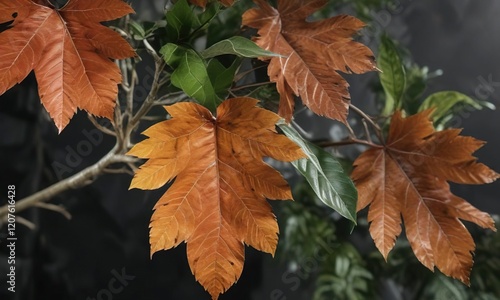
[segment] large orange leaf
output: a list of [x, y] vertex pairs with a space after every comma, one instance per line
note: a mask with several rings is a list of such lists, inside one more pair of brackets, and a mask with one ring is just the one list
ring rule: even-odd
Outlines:
[[356, 167], [352, 175], [359, 192], [358, 211], [369, 205], [368, 219], [370, 223], [370, 232], [377, 247], [386, 259], [401, 231], [402, 218], [404, 220], [406, 235], [415, 254], [422, 264], [433, 271], [435, 266], [444, 273], [468, 284], [470, 271], [473, 263], [472, 256], [475, 246], [473, 239], [459, 219], [472, 222], [484, 228], [495, 230], [494, 222], [488, 214], [480, 211], [464, 200], [452, 194], [447, 181], [464, 184], [479, 184], [492, 182], [499, 178], [498, 174], [476, 160], [471, 154], [479, 149], [484, 143], [470, 137], [459, 136], [460, 130], [452, 129], [436, 132], [429, 118], [430, 110], [403, 119], [401, 112], [396, 112], [392, 119], [385, 149], [371, 149], [362, 154], [355, 162]]
[[350, 97], [348, 90], [349, 85], [337, 71], [348, 73], [364, 73], [376, 69], [373, 53], [369, 48], [352, 40], [352, 36], [364, 26], [363, 22], [352, 16], [343, 15], [316, 22], [307, 22], [306, 18], [326, 4], [328, 0], [278, 0], [278, 9], [271, 6], [265, 0], [254, 0], [260, 7], [248, 10], [243, 16], [243, 25], [258, 29], [259, 36], [256, 40], [257, 44], [265, 49], [281, 55], [270, 59], [268, 71], [271, 81], [276, 82], [278, 91], [281, 96], [279, 114], [289, 121], [292, 117], [294, 106], [294, 94], [301, 97], [304, 104], [317, 114], [345, 122], [347, 114]]
[[224, 102], [218, 107], [216, 118], [204, 107], [194, 103], [179, 103], [166, 108], [172, 119], [156, 124], [143, 133], [150, 138], [133, 147], [128, 154], [150, 159], [138, 170], [131, 183], [131, 188], [155, 189], [176, 178], [173, 184], [155, 206], [150, 226], [151, 255], [160, 250], [176, 247], [184, 240], [187, 244], [187, 254], [191, 269], [196, 278], [215, 299], [232, 285], [239, 278], [243, 268], [245, 243], [261, 251], [274, 254], [277, 243], [278, 226], [270, 206], [265, 199], [292, 199], [292, 194], [287, 183], [278, 172], [262, 161], [263, 156], [291, 162], [304, 156], [300, 148], [284, 136], [276, 133], [275, 124], [280, 116], [255, 106], [258, 100], [247, 98], [235, 98]]
[[67, 125], [78, 108], [85, 110], [94, 115], [112, 119], [117, 92], [117, 84], [121, 82], [121, 75], [119, 69], [110, 59], [121, 59], [134, 56], [135, 52], [119, 34], [99, 23], [100, 22], [112, 20], [133, 12], [132, 8], [121, 0], [70, 0], [62, 9], [55, 9], [45, 0], [0, 0], [0, 22], [13, 21], [11, 27], [0, 34], [0, 95], [21, 81], [34, 69], [37, 78], [39, 93], [42, 103], [60, 131]]

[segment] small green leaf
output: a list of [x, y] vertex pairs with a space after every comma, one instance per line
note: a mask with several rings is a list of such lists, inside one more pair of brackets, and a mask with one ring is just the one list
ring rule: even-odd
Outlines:
[[220, 7], [221, 7], [219, 3], [217, 2], [213, 2], [208, 4], [205, 8], [202, 13], [200, 13], [196, 19], [196, 27], [203, 27], [207, 25], [221, 10]]
[[146, 35], [146, 31], [145, 30], [140, 23], [137, 22], [133, 20], [130, 20], [129, 23], [130, 29], [133, 36], [135, 40], [140, 40], [144, 39]]
[[216, 108], [221, 101], [215, 91], [207, 71], [207, 67], [204, 60], [200, 57], [196, 51], [173, 44], [169, 43], [163, 47], [160, 51], [167, 64], [174, 69], [171, 75], [171, 81], [173, 85], [183, 90], [188, 95], [199, 101], [203, 105], [214, 112]]
[[355, 223], [356, 219], [357, 191], [354, 184], [347, 174], [343, 170], [341, 164], [329, 153], [317, 146], [304, 140], [297, 131], [287, 125], [279, 125], [282, 131], [293, 141], [302, 148], [307, 158], [292, 162], [294, 166], [306, 179], [320, 200], [326, 205], [337, 211], [341, 215]]
[[187, 0], [180, 0], [175, 3], [171, 9], [166, 12], [166, 17], [167, 23], [166, 28], [168, 41], [177, 42], [180, 40], [185, 39], [190, 35], [193, 24], [197, 23], [196, 17], [188, 3]]
[[201, 52], [202, 57], [206, 58], [210, 58], [215, 57], [221, 55], [229, 54], [236, 55], [240, 57], [254, 58], [258, 57], [269, 56], [280, 56], [272, 52], [267, 51], [259, 47], [255, 43], [248, 39], [239, 36], [235, 36], [228, 39], [223, 40], [213, 45], [207, 49]]
[[406, 87], [406, 75], [404, 65], [397, 48], [393, 41], [389, 37], [382, 36], [378, 59], [378, 65], [382, 72], [380, 75], [380, 80], [386, 95], [386, 100], [383, 115], [390, 115], [396, 108], [401, 108], [402, 102]]
[[224, 67], [217, 59], [211, 59], [208, 63], [207, 70], [213, 87], [217, 96], [221, 99], [225, 99], [229, 93], [228, 91], [232, 84], [234, 80], [235, 73], [236, 73], [240, 66], [241, 61], [240, 59], [236, 59], [229, 68]]
[[484, 101], [477, 101], [466, 95], [455, 91], [441, 91], [433, 94], [426, 98], [419, 108], [419, 112], [432, 108], [434, 109], [431, 116], [435, 125], [438, 129], [445, 126], [447, 122], [453, 118], [454, 114], [468, 107], [479, 110], [486, 108], [495, 109], [494, 104]]
[[[208, 25], [206, 39], [206, 47], [210, 46], [222, 40], [229, 38], [233, 36], [239, 35], [241, 26], [242, 16], [244, 12], [253, 7], [253, 1], [236, 1], [233, 5], [227, 8], [220, 10], [215, 18], [211, 19]], [[219, 4], [219, 1], [214, 1], [213, 4]], [[201, 15], [200, 18], [201, 21]]]
[[142, 24], [142, 25], [145, 31], [145, 37], [147, 38], [152, 36], [156, 30], [160, 29], [161, 28], [166, 28], [166, 20], [161, 20], [156, 22], [144, 21]]

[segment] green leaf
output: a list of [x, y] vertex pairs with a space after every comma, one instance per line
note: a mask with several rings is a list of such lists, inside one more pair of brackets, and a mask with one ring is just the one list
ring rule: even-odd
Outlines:
[[343, 170], [341, 164], [329, 153], [317, 146], [303, 139], [298, 132], [289, 126], [285, 125], [279, 125], [282, 131], [293, 141], [302, 148], [307, 158], [292, 162], [293, 166], [304, 176], [320, 200], [326, 205], [337, 211], [341, 215], [355, 223], [356, 219], [357, 191], [354, 184], [347, 174]]
[[434, 123], [437, 128], [444, 127], [448, 121], [450, 121], [457, 112], [462, 110], [467, 107], [479, 110], [485, 107], [491, 109], [495, 109], [494, 104], [484, 101], [477, 101], [466, 95], [455, 91], [441, 91], [433, 94], [426, 98], [419, 108], [419, 112], [432, 108], [434, 109], [431, 115]]
[[183, 90], [188, 95], [196, 99], [203, 105], [214, 112], [219, 103], [220, 105], [221, 99], [217, 96], [207, 71], [207, 67], [204, 60], [200, 57], [196, 51], [173, 44], [170, 43], [161, 48], [160, 52], [168, 65], [174, 69], [171, 75], [171, 81], [173, 85]]
[[166, 25], [166, 21], [165, 20], [161, 20], [156, 22], [145, 21], [140, 23], [133, 20], [129, 20], [129, 24], [130, 30], [134, 39], [137, 40], [144, 40], [144, 39], [152, 37], [158, 29], [165, 29]]
[[406, 75], [404, 65], [397, 48], [393, 41], [385, 35], [381, 39], [381, 43], [379, 51], [378, 61], [378, 65], [382, 72], [380, 75], [380, 80], [386, 95], [386, 100], [383, 115], [390, 115], [396, 108], [401, 108], [402, 102], [406, 87]]
[[[241, 22], [243, 13], [254, 6], [252, 1], [236, 1], [233, 5], [227, 8], [221, 10], [208, 24], [206, 39], [206, 45], [207, 47], [216, 43], [222, 40], [229, 38], [233, 36], [239, 35], [241, 26]], [[218, 3], [217, 1], [213, 3]], [[201, 15], [200, 18], [201, 21]]]
[[267, 56], [280, 56], [274, 53], [263, 49], [258, 46], [250, 40], [239, 36], [235, 36], [228, 39], [223, 40], [213, 45], [207, 49], [201, 52], [202, 57], [206, 58], [210, 58], [222, 55], [229, 54], [235, 55], [241, 57], [253, 58]]
[[219, 3], [217, 2], [213, 2], [208, 4], [205, 8], [202, 13], [199, 14], [196, 20], [197, 21], [196, 26], [200, 28], [206, 26], [212, 19], [216, 17], [219, 12], [221, 11], [220, 7], [221, 7]]
[[410, 65], [406, 65], [405, 69], [406, 73], [406, 88], [402, 108], [410, 115], [416, 114], [421, 103], [422, 95], [425, 91], [427, 87], [427, 83], [430, 79], [429, 75], [429, 69], [426, 67], [422, 67], [422, 68], [415, 64]]
[[141, 24], [133, 20], [130, 20], [129, 23], [130, 29], [132, 33], [134, 39], [139, 40], [140, 40], [144, 39], [146, 35], [146, 31], [145, 30]]
[[190, 35], [193, 24], [197, 23], [197, 18], [186, 0], [180, 0], [175, 3], [171, 9], [166, 12], [166, 17], [167, 23], [166, 28], [168, 41], [177, 42], [180, 40], [185, 39]]
[[208, 63], [207, 70], [213, 87], [217, 96], [221, 99], [225, 99], [229, 93], [228, 91], [232, 84], [236, 73], [240, 66], [241, 60], [237, 59], [233, 62], [229, 68], [224, 67], [217, 59], [211, 59]]

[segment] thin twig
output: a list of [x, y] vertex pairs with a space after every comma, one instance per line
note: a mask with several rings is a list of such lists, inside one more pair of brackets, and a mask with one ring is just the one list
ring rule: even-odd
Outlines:
[[[92, 183], [102, 172], [105, 168], [114, 163], [123, 162], [117, 154], [123, 150], [115, 146], [112, 150], [93, 165], [66, 179], [60, 181], [32, 195], [17, 201], [16, 206], [16, 213], [21, 212], [41, 202], [47, 202], [57, 195], [70, 189], [75, 189]], [[6, 205], [0, 208], [0, 219], [5, 219], [8, 213], [8, 208]]]
[[348, 131], [351, 138], [356, 138], [356, 135], [353, 129], [347, 120], [344, 124], [346, 127]]
[[143, 43], [145, 46], [148, 53], [154, 58], [156, 64], [157, 63], [160, 61], [164, 61], [163, 60], [157, 53], [148, 41], [149, 40], [145, 39], [144, 38]]
[[132, 65], [132, 66], [130, 82], [130, 88], [128, 92], [127, 91], [127, 96], [126, 115], [130, 118], [133, 114], [133, 105], [135, 89], [138, 79], [137, 70], [136, 72], [135, 64]]
[[111, 26], [109, 27], [116, 31], [123, 37], [129, 39], [130, 37], [128, 33], [120, 28], [115, 26]]
[[118, 99], [117, 102], [114, 113], [114, 120], [112, 124], [115, 130], [116, 134], [117, 141], [116, 141], [119, 146], [120, 148], [125, 138], [124, 136], [124, 132], [122, 124], [123, 124], [123, 115], [122, 115], [120, 102]]
[[376, 129], [379, 130], [381, 130], [378, 124], [375, 123], [372, 118], [359, 108], [357, 107], [351, 103], [349, 106], [350, 106], [350, 108], [366, 120]]
[[160, 87], [159, 82], [160, 74], [164, 67], [164, 62], [156, 53], [146, 40], [144, 40], [145, 45], [149, 45], [149, 46], [154, 53], [150, 53], [155, 57], [155, 72], [151, 89], [146, 99], [140, 108], [134, 116], [130, 119], [126, 133], [128, 137], [130, 134], [135, 128], [138, 124], [142, 117], [147, 114], [154, 105], [155, 100]]
[[370, 146], [368, 147], [379, 148], [384, 148], [383, 146], [376, 144], [372, 142], [358, 139], [354, 138], [350, 138], [345, 140], [336, 142], [334, 141], [323, 142], [316, 144], [319, 146], [325, 148], [330, 147], [334, 147], [352, 145], [356, 144]]
[[358, 114], [368, 122], [375, 129], [375, 133], [377, 136], [380, 142], [383, 143], [385, 142], [383, 137], [382, 135], [382, 131], [379, 125], [373, 121], [373, 119], [363, 111], [351, 103], [350, 105], [349, 105], [352, 110]]
[[231, 89], [232, 92], [237, 91], [244, 89], [255, 87], [258, 87], [268, 85], [273, 83], [271, 82], [261, 82], [259, 83], [249, 84], [236, 87], [232, 88]]
[[135, 173], [138, 169], [138, 167], [132, 163], [127, 163], [127, 164], [131, 170], [131, 171]]
[[238, 82], [239, 81], [250, 74], [257, 70], [261, 68], [268, 67], [268, 65], [267, 64], [263, 64], [263, 65], [247, 70], [236, 75], [234, 79], [234, 82]]
[[157, 100], [155, 100], [155, 105], [168, 105], [176, 103], [183, 100], [184, 99], [180, 99], [179, 96], [182, 96], [182, 98], [187, 98], [187, 97], [183, 91], [179, 91], [181, 92], [175, 92], [167, 94], [157, 98]]
[[109, 129], [105, 127], [98, 123], [94, 116], [90, 115], [92, 114], [87, 114], [88, 118], [94, 126], [102, 132], [109, 135], [114, 136], [116, 137], [116, 133]]
[[111, 174], [127, 174], [133, 176], [134, 174], [134, 172], [124, 167], [117, 169], [107, 168], [103, 170], [104, 173]]
[[18, 216], [16, 218], [17, 223], [21, 224], [25, 226], [29, 229], [32, 230], [36, 229], [36, 225], [32, 222], [22, 217]]
[[292, 120], [292, 124], [299, 132], [302, 136], [306, 137], [306, 139], [311, 140], [313, 137], [310, 133], [304, 130], [296, 121]]
[[147, 116], [143, 116], [141, 120], [148, 121], [158, 121], [164, 119], [164, 117], [154, 116], [149, 116], [145, 115]]
[[365, 132], [366, 137], [369, 142], [372, 143], [371, 135], [369, 130], [368, 125], [365, 119], [362, 119], [362, 121]]
[[59, 213], [63, 215], [66, 219], [70, 220], [72, 217], [70, 213], [63, 207], [58, 205], [50, 204], [51, 203], [38, 202], [40, 203], [36, 203], [34, 206], [41, 208]]

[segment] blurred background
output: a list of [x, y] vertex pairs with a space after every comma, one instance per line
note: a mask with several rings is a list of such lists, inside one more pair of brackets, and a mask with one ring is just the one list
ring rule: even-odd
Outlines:
[[[210, 299], [208, 295], [192, 276], [187, 261], [184, 244], [172, 250], [157, 253], [150, 260], [148, 226], [154, 204], [164, 192], [165, 188], [154, 191], [127, 190], [131, 179], [129, 175], [108, 174], [98, 178], [93, 184], [58, 195], [51, 203], [63, 205], [71, 215], [70, 220], [57, 213], [41, 209], [30, 209], [20, 215], [37, 226], [33, 230], [19, 224], [15, 230], [20, 238], [17, 244], [17, 291], [14, 295], [6, 291], [7, 249], [0, 243], [0, 299], [33, 300], [44, 299], [134, 299], [157, 300]], [[296, 179], [289, 168], [282, 166], [283, 173], [295, 183], [294, 194], [296, 202], [273, 203], [281, 227], [280, 244], [275, 258], [247, 247], [245, 266], [241, 280], [219, 299], [255, 300], [352, 299], [500, 299], [498, 281], [500, 277], [500, 238], [495, 234], [470, 226], [478, 246], [471, 288], [421, 267], [402, 238], [386, 264], [376, 251], [367, 230], [364, 211], [360, 215], [360, 224], [350, 236], [348, 224], [336, 215], [314, 206], [315, 200], [307, 186]], [[442, 74], [430, 80], [425, 95], [441, 90], [455, 90], [500, 106], [500, 41], [497, 37], [500, 29], [500, 2], [492, 0], [476, 1], [462, 0], [340, 1], [332, 1], [324, 14], [344, 12], [353, 14], [370, 23], [359, 39], [377, 53], [380, 33], [386, 32], [410, 53], [412, 62], [421, 67], [426, 66], [432, 76]], [[15, 184], [18, 200], [34, 193], [93, 164], [113, 147], [114, 140], [106, 135], [85, 155], [71, 156], [82, 141], [89, 141], [95, 129], [83, 112], [79, 112], [60, 135], [39, 102], [34, 75], [30, 75], [25, 81], [0, 97], [0, 187]], [[463, 133], [488, 142], [477, 154], [481, 162], [500, 172], [500, 160], [497, 155], [500, 148], [500, 112], [484, 109], [456, 117], [453, 124], [464, 129]], [[453, 186], [453, 191], [480, 209], [493, 214], [500, 214], [499, 182], [481, 186]], [[348, 76], [353, 104], [375, 113], [377, 105], [377, 74], [367, 74], [359, 76]], [[297, 121], [315, 140], [338, 138], [342, 131], [336, 122], [310, 116], [305, 112], [297, 116]], [[159, 20], [168, 1], [151, 0], [131, 1], [137, 13], [136, 20]], [[351, 148], [345, 158], [352, 159], [363, 149]], [[109, 292], [110, 281], [120, 282], [118, 291]], [[0, 231], [0, 241], [6, 237], [6, 229], [4, 225]], [[145, 59], [142, 74], [146, 74], [149, 61]]]

